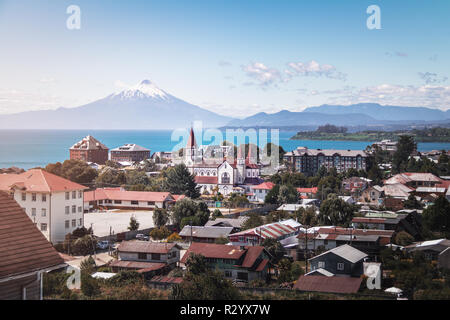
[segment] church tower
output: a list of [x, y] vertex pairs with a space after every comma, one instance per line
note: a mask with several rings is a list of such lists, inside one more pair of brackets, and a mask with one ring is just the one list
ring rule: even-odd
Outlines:
[[191, 126], [191, 128], [187, 144], [185, 150], [185, 155], [184, 153], [185, 158], [185, 162], [188, 166], [193, 164], [195, 160], [197, 153], [197, 145], [195, 137], [193, 128]]
[[237, 161], [236, 165], [238, 176], [238, 180], [237, 178], [238, 183], [244, 183], [246, 171], [246, 165], [245, 161], [243, 148], [245, 150], [245, 146], [242, 146], [242, 145], [237, 148]]

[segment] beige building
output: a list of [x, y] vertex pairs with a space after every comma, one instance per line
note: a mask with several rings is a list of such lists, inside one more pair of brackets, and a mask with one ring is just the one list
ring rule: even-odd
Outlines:
[[48, 240], [53, 243], [63, 242], [67, 234], [84, 225], [83, 216], [83, 191], [88, 188], [47, 172], [41, 169], [33, 169], [21, 174], [6, 174], [0, 175], [0, 190], [7, 191], [13, 194], [14, 198]]

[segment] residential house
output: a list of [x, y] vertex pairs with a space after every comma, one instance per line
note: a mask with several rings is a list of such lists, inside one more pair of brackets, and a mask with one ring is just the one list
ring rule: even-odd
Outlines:
[[363, 280], [362, 278], [344, 277], [329, 277], [321, 275], [301, 275], [292, 288], [296, 290], [308, 292], [334, 293], [343, 294], [352, 294], [357, 293], [360, 289]]
[[174, 268], [180, 260], [180, 248], [177, 244], [171, 243], [161, 243], [145, 241], [124, 241], [117, 247], [118, 256], [118, 260], [113, 261], [110, 265], [115, 273], [121, 270], [135, 270], [141, 273], [144, 273], [147, 278], [166, 272]]
[[204, 225], [206, 226], [221, 227], [231, 227], [233, 228], [232, 233], [235, 233], [241, 231], [243, 224], [248, 220], [248, 216], [240, 216], [237, 218], [217, 218], [214, 220], [210, 220]]
[[156, 208], [167, 208], [176, 201], [173, 195], [168, 192], [157, 192], [135, 191], [127, 191], [122, 188], [98, 188], [94, 190], [85, 192], [84, 199], [84, 209], [88, 211], [99, 208], [114, 209], [146, 210], [152, 210]]
[[204, 243], [193, 242], [179, 263], [184, 266], [192, 253], [204, 256], [210, 268], [222, 272], [226, 278], [246, 282], [258, 279], [266, 279], [268, 275], [268, 270], [270, 263], [270, 254], [261, 246], [239, 246]]
[[170, 162], [172, 159], [172, 152], [155, 152], [151, 157], [152, 160], [157, 163], [164, 162]]
[[80, 141], [73, 145], [70, 149], [70, 159], [81, 160], [81, 161], [97, 163], [98, 164], [104, 164], [108, 159], [108, 153], [109, 149], [103, 144], [93, 137], [89, 135]]
[[361, 195], [363, 191], [369, 187], [372, 180], [362, 177], [349, 177], [351, 178], [344, 179], [342, 182], [342, 190], [343, 190], [353, 195], [357, 195], [357, 196]]
[[409, 254], [420, 251], [424, 253], [425, 257], [429, 260], [438, 260], [439, 254], [450, 247], [450, 240], [446, 239], [439, 239], [435, 240], [432, 240], [420, 242], [417, 242], [405, 247], [406, 252]]
[[251, 187], [251, 193], [252, 193], [249, 197], [249, 201], [264, 203], [266, 197], [269, 192], [275, 185], [274, 183], [270, 182], [264, 182], [262, 183]]
[[184, 226], [184, 227], [179, 234], [185, 242], [186, 241], [199, 242], [214, 243], [217, 239], [222, 238], [227, 238], [232, 232], [234, 228], [232, 227], [226, 227], [204, 226]]
[[407, 172], [403, 173], [397, 174], [390, 178], [384, 181], [384, 185], [391, 184], [402, 184], [407, 186], [412, 189], [415, 189], [421, 187], [434, 187], [442, 181], [434, 175], [430, 173], [419, 173]]
[[42, 169], [32, 169], [20, 174], [4, 174], [0, 175], [0, 190], [6, 191], [13, 194], [14, 198], [50, 242], [55, 243], [63, 242], [67, 234], [72, 232], [76, 229], [84, 226], [83, 204], [84, 198], [83, 191], [88, 188], [63, 178], [50, 173]]
[[[298, 234], [300, 224], [293, 220], [289, 220], [288, 222], [281, 221], [279, 222], [263, 225], [262, 226], [246, 230], [236, 233], [230, 234], [228, 238], [233, 245], [247, 246], [261, 245], [266, 238], [272, 238], [278, 240], [278, 241], [289, 237]], [[295, 226], [292, 225], [295, 223]]]
[[297, 190], [299, 194], [301, 199], [315, 199], [317, 195], [318, 191], [318, 189], [317, 187], [314, 187], [310, 188], [297, 188]]
[[342, 276], [351, 276], [358, 277], [365, 273], [363, 263], [368, 258], [367, 254], [349, 245], [342, 245], [309, 259], [311, 270], [315, 270], [321, 268], [335, 275]]
[[0, 191], [0, 239], [2, 239], [2, 244], [0, 247], [0, 300], [42, 300], [42, 294], [43, 274], [47, 272], [65, 267], [64, 261], [46, 238], [36, 227], [36, 226], [26, 213], [10, 194]]
[[384, 198], [385, 196], [383, 187], [376, 185], [375, 185], [364, 190], [359, 200], [359, 201], [369, 205], [378, 206], [382, 206], [384, 202]]

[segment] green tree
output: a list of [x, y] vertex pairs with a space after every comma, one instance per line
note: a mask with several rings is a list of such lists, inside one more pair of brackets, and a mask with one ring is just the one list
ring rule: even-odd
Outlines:
[[128, 225], [128, 230], [133, 231], [135, 231], [139, 229], [140, 224], [134, 216], [131, 216], [130, 218], [129, 227]]
[[87, 274], [91, 274], [95, 272], [96, 265], [95, 260], [91, 257], [93, 256], [89, 256], [89, 257], [83, 260], [82, 261], [80, 264], [80, 268], [81, 272], [86, 272]]
[[341, 226], [348, 226], [351, 221], [353, 217], [354, 210], [353, 206], [347, 203], [341, 199], [335, 194], [330, 194], [327, 199], [321, 204], [319, 214], [319, 222], [325, 225], [329, 224]]
[[286, 252], [284, 248], [279, 241], [273, 238], [267, 238], [263, 241], [262, 245], [272, 257], [271, 262], [275, 264], [277, 264], [283, 257]]
[[413, 237], [408, 233], [404, 231], [400, 231], [395, 237], [395, 244], [402, 246], [406, 246], [412, 244], [414, 241], [414, 237]]
[[164, 188], [168, 191], [173, 194], [181, 195], [185, 195], [191, 198], [195, 199], [201, 196], [199, 189], [200, 189], [195, 182], [195, 176], [191, 174], [187, 168], [183, 163], [172, 168], [168, 171], [166, 180], [164, 182]]
[[450, 204], [448, 200], [443, 196], [439, 196], [434, 203], [426, 208], [423, 212], [423, 218], [425, 227], [433, 232], [437, 232], [443, 234], [446, 238], [450, 237]]
[[422, 209], [423, 206], [422, 205], [416, 198], [412, 193], [411, 193], [408, 198], [408, 199], [403, 202], [403, 205], [405, 209]]
[[131, 185], [148, 185], [149, 183], [149, 179], [145, 172], [140, 170], [128, 170], [125, 175], [126, 177], [126, 184], [130, 186]]
[[157, 240], [161, 240], [166, 238], [170, 235], [170, 231], [164, 226], [161, 227], [152, 229], [152, 230], [149, 235], [154, 239]]
[[203, 225], [209, 220], [210, 212], [207, 206], [203, 201], [198, 204], [194, 201], [188, 198], [184, 198], [176, 203], [172, 210], [172, 219], [173, 223], [181, 227], [183, 219], [184, 221], [184, 225], [189, 224], [189, 220], [193, 220], [193, 225]]
[[166, 209], [160, 208], [156, 208], [153, 213], [153, 220], [156, 227], [159, 228], [166, 225], [169, 221], [169, 215]]
[[227, 201], [227, 206], [230, 208], [235, 208], [240, 207], [244, 205], [249, 203], [249, 201], [246, 196], [235, 193], [231, 193]]
[[299, 194], [295, 187], [291, 185], [282, 185], [279, 190], [278, 201], [278, 203], [283, 204], [294, 204], [298, 203], [300, 195]]
[[223, 217], [223, 216], [222, 212], [218, 209], [215, 209], [212, 214], [212, 220], [216, 220], [214, 219], [219, 218]]
[[93, 297], [98, 295], [101, 293], [99, 283], [98, 285], [98, 280], [94, 279], [90, 275], [86, 273], [82, 273], [81, 276], [81, 290], [83, 294], [84, 295], [88, 297]]
[[267, 194], [264, 201], [267, 204], [279, 204], [279, 195], [280, 187], [279, 185], [275, 185]]
[[95, 182], [96, 186], [100, 188], [104, 187], [119, 186], [126, 184], [126, 176], [124, 172], [122, 171], [117, 170], [113, 169], [106, 169], [102, 171], [102, 173], [96, 178]]
[[408, 159], [411, 154], [417, 149], [417, 145], [415, 141], [413, 136], [407, 135], [401, 135], [397, 145], [397, 150], [393, 156], [393, 172], [398, 173], [406, 171], [406, 167], [408, 163]]
[[49, 172], [56, 175], [60, 176], [74, 182], [82, 184], [87, 184], [92, 183], [97, 176], [97, 171], [89, 166], [83, 161], [71, 159], [72, 160], [67, 160], [62, 163], [58, 162], [54, 164], [49, 164], [45, 167], [45, 171]]

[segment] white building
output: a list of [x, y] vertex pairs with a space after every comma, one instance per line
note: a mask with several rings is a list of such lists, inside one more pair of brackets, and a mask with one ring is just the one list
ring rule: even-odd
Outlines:
[[84, 225], [83, 216], [83, 190], [88, 188], [47, 172], [41, 169], [33, 169], [21, 174], [6, 174], [0, 175], [0, 190], [8, 191], [14, 194], [14, 198], [49, 241], [53, 243], [63, 242], [67, 234]]

